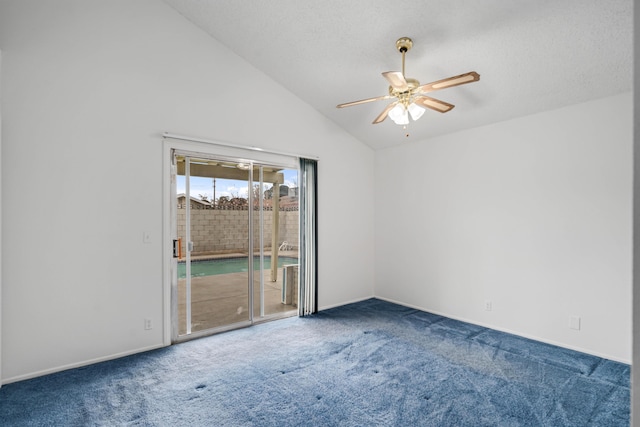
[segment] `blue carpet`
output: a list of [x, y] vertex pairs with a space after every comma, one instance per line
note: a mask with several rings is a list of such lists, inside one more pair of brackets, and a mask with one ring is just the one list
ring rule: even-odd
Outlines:
[[0, 426], [439, 426], [629, 426], [630, 414], [630, 366], [373, 299], [329, 310], [304, 318], [291, 318], [197, 340], [162, 349], [3, 386], [0, 390]]

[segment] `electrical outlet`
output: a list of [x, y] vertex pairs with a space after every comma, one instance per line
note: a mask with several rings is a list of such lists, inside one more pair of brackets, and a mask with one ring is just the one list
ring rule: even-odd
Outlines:
[[485, 311], [492, 311], [492, 301], [490, 300], [485, 300]]
[[569, 325], [570, 329], [576, 330], [580, 330], [581, 328], [581, 318], [578, 316], [571, 316], [570, 319]]
[[150, 319], [144, 319], [144, 329], [147, 330], [151, 330], [152, 328], [152, 320]]
[[149, 232], [145, 231], [144, 230], [142, 237], [143, 243], [147, 244], [152, 242], [151, 234]]

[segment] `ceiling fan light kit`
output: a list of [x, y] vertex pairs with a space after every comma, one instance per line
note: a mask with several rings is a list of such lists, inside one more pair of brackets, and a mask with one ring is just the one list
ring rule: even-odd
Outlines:
[[406, 36], [396, 40], [396, 47], [402, 56], [402, 71], [383, 72], [382, 75], [390, 85], [387, 95], [355, 101], [337, 105], [337, 108], [343, 108], [375, 101], [395, 98], [372, 123], [377, 124], [385, 120], [387, 116], [396, 124], [404, 126], [408, 125], [410, 116], [413, 121], [417, 121], [424, 113], [426, 108], [443, 113], [447, 112], [454, 108], [454, 105], [424, 95], [430, 92], [477, 81], [480, 79], [480, 75], [474, 71], [423, 85], [417, 80], [405, 77], [405, 55], [413, 46], [412, 40]]

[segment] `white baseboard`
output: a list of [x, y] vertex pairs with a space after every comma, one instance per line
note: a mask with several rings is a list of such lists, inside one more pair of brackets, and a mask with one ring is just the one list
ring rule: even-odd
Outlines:
[[[610, 356], [575, 346], [569, 346], [565, 344], [522, 333], [505, 328], [498, 327], [442, 312], [435, 311], [422, 307], [383, 297], [372, 295], [340, 303], [319, 307], [319, 311], [325, 310], [363, 301], [374, 298], [407, 307], [476, 325], [545, 343], [614, 361], [631, 365], [631, 361]], [[90, 365], [120, 358], [135, 354], [166, 347], [168, 345], [162, 344], [156, 345], [84, 361], [12, 377], [1, 380], [2, 385], [34, 378], [58, 372]]]
[[319, 307], [318, 311], [321, 311], [346, 305], [363, 301], [374, 298], [377, 298], [373, 295], [357, 299], [330, 305]]
[[551, 340], [541, 338], [533, 335], [525, 334], [505, 328], [497, 327], [495, 325], [487, 324], [437, 311], [383, 297], [375, 296], [374, 298], [411, 308], [457, 320], [468, 323], [498, 331], [507, 333], [540, 342], [553, 345], [587, 354], [614, 361], [631, 365], [631, 361], [615, 357], [575, 346], [571, 346]]
[[135, 354], [157, 349], [159, 348], [166, 347], [164, 344], [157, 345], [124, 352], [102, 357], [88, 360], [80, 362], [57, 367], [8, 378], [2, 380], [2, 385], [11, 383], [30, 379], [54, 373], [77, 368], [124, 357]]

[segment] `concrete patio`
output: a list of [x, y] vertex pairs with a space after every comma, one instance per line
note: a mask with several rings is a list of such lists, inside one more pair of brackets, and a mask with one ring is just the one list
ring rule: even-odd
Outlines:
[[[222, 328], [235, 323], [247, 322], [249, 319], [248, 272], [241, 272], [197, 277], [191, 277], [191, 303], [192, 333], [218, 328]], [[278, 268], [278, 276], [275, 282], [271, 282], [271, 270], [267, 269], [262, 272], [264, 279], [264, 317], [297, 315], [297, 304], [282, 304], [282, 268]], [[178, 279], [178, 334], [183, 336], [186, 332], [186, 279]], [[260, 284], [259, 277], [260, 271], [256, 270], [254, 274], [254, 321], [259, 321], [261, 317], [260, 302]], [[247, 254], [234, 254], [193, 256], [194, 259], [210, 259], [227, 258], [235, 256], [246, 258]], [[285, 251], [278, 255], [290, 257], [297, 257], [297, 251]]]

